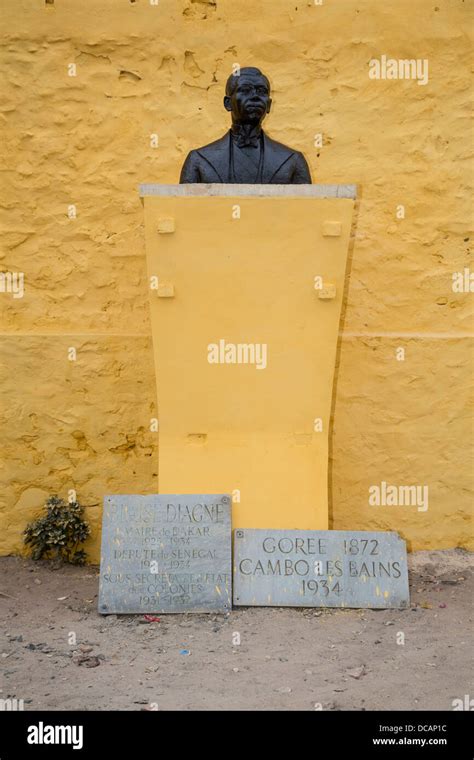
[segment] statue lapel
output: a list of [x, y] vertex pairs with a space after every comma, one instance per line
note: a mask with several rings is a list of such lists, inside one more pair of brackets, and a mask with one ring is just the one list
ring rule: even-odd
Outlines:
[[[216, 176], [215, 182], [222, 183], [226, 183], [230, 182], [228, 174], [230, 143], [230, 131], [212, 145], [206, 148], [205, 151], [197, 151], [200, 156], [210, 167], [214, 172]], [[225, 167], [224, 173], [221, 167]]]
[[287, 161], [294, 155], [293, 151], [288, 152], [281, 150], [283, 149], [263, 132], [264, 144], [264, 164], [262, 178], [262, 183], [267, 184], [272, 183], [273, 178], [281, 168], [283, 164]]

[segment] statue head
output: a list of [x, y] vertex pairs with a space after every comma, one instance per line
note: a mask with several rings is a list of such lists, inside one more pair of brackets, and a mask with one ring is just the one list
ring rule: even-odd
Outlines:
[[248, 124], [254, 126], [260, 125], [266, 115], [270, 110], [272, 101], [270, 97], [270, 84], [268, 79], [258, 68], [250, 67], [243, 67], [240, 71], [230, 75], [226, 84], [226, 93], [224, 99], [224, 106], [232, 115], [232, 124]]

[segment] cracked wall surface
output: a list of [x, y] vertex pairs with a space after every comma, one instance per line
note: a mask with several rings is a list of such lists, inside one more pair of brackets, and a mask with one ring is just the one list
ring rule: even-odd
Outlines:
[[[158, 436], [150, 431], [150, 419], [157, 415], [148, 305], [142, 210], [137, 191], [139, 182], [176, 183], [187, 151], [221, 136], [229, 126], [222, 102], [224, 83], [234, 64], [261, 66], [273, 85], [273, 109], [264, 127], [271, 136], [305, 152], [315, 182], [359, 184], [359, 205], [352, 243], [337, 366], [331, 449], [331, 527], [338, 529], [398, 529], [411, 549], [471, 546], [472, 293], [452, 291], [452, 274], [470, 268], [470, 143], [468, 134], [472, 4], [458, 0], [417, 1], [345, 0], [335, 4], [277, 0], [198, 0], [147, 2], [6, 0], [1, 4], [3, 95], [0, 109], [3, 132], [1, 205], [3, 238], [1, 271], [25, 273], [24, 298], [1, 291], [3, 412], [0, 553], [21, 551], [21, 533], [48, 495], [76, 489], [94, 530], [86, 548], [94, 562], [98, 560], [102, 494], [157, 492]], [[429, 82], [424, 87], [413, 80], [370, 80], [369, 61], [382, 55], [400, 59], [421, 58], [429, 61]], [[429, 485], [429, 509], [423, 513], [414, 506], [369, 506], [368, 488], [383, 481], [394, 485]], [[405, 348], [404, 362], [396, 359], [398, 348]], [[76, 349], [77, 361], [68, 360], [71, 347]], [[397, 217], [398, 206], [404, 205], [404, 218]], [[77, 218], [67, 217], [73, 204]]]

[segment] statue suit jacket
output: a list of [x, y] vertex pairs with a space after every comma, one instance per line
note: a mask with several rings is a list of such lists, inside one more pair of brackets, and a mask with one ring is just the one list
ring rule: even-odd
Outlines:
[[[230, 130], [223, 137], [203, 147], [193, 150], [188, 155], [181, 170], [180, 183], [226, 183], [239, 182], [229, 176], [230, 163], [231, 135]], [[264, 155], [262, 174], [262, 184], [311, 184], [312, 182], [308, 165], [302, 153], [294, 150], [270, 138], [263, 131]]]

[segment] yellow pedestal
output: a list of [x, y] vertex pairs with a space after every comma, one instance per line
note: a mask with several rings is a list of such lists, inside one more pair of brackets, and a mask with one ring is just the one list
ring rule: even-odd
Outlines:
[[355, 190], [354, 186], [196, 185], [174, 186], [141, 185], [145, 211], [146, 248], [159, 416], [159, 493], [232, 493], [234, 527], [322, 529], [328, 528], [328, 433], [336, 349]]

